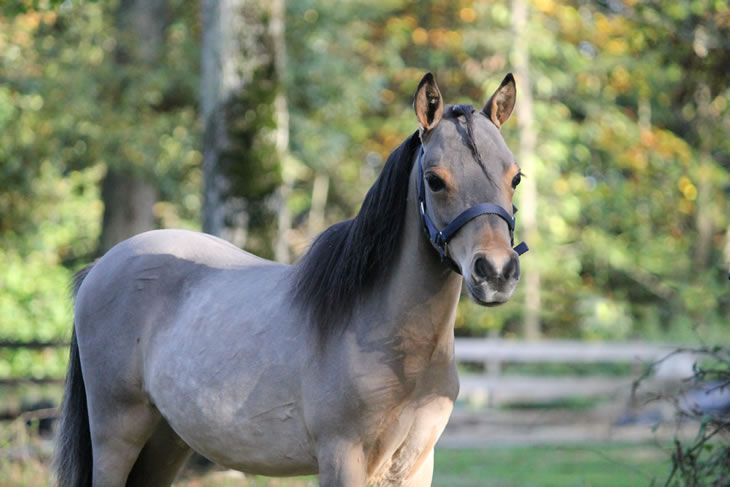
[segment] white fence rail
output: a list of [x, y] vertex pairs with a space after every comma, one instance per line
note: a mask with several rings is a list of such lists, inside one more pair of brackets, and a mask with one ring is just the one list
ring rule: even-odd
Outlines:
[[[643, 370], [644, 365], [667, 357], [677, 346], [650, 344], [640, 342], [618, 343], [551, 340], [532, 342], [498, 339], [480, 339], [456, 338], [455, 343], [455, 354], [457, 361], [483, 364], [485, 372], [481, 374], [461, 374], [460, 398], [475, 402], [493, 404], [516, 402], [547, 402], [569, 397], [589, 397], [617, 395], [628, 396], [633, 381]], [[628, 376], [609, 376], [547, 375], [523, 376], [504, 375], [502, 371], [504, 363], [517, 364], [562, 363], [566, 364], [615, 363], [632, 364], [632, 374]], [[677, 381], [691, 375], [694, 359], [691, 354], [677, 354], [662, 362], [655, 373], [658, 380]]]

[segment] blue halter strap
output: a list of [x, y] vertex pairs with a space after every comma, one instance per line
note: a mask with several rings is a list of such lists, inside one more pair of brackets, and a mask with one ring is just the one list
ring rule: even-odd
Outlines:
[[[426, 210], [424, 175], [422, 160], [424, 151], [422, 146], [417, 159], [418, 169], [418, 199], [419, 211], [425, 233], [432, 245], [439, 253], [442, 262], [448, 265], [457, 273], [461, 273], [459, 266], [447, 254], [447, 244], [462, 226], [478, 216], [485, 214], [494, 214], [500, 217], [507, 223], [510, 233], [511, 245], [514, 245], [515, 216], [511, 215], [501, 206], [493, 203], [481, 203], [467, 209], [462, 212], [441, 230], [433, 223]], [[512, 248], [519, 256], [530, 250], [524, 241]], [[517, 208], [513, 204], [513, 214], [517, 212]]]

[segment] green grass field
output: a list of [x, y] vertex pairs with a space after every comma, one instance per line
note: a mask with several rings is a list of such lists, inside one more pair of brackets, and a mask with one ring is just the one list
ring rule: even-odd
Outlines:
[[557, 487], [597, 487], [650, 486], [654, 480], [657, 485], [662, 485], [669, 472], [669, 454], [655, 445], [639, 444], [587, 444], [576, 446], [510, 447], [506, 448], [437, 450], [434, 480], [433, 485], [440, 487], [522, 487], [526, 486]]

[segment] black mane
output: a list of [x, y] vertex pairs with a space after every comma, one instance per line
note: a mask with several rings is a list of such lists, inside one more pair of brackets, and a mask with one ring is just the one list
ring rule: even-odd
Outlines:
[[360, 295], [371, 287], [391, 265], [396, 253], [405, 218], [409, 178], [416, 152], [420, 146], [419, 136], [415, 132], [390, 154], [380, 175], [368, 192], [357, 217], [333, 225], [320, 234], [296, 266], [292, 290], [294, 299], [310, 311], [312, 322], [324, 342], [337, 328], [344, 329], [349, 321], [351, 311]]

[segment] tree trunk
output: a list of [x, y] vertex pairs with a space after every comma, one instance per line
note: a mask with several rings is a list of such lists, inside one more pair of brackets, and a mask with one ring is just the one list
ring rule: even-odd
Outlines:
[[[516, 106], [519, 125], [520, 141], [518, 161], [520, 161], [521, 168], [528, 177], [524, 178], [521, 188], [521, 201], [520, 221], [527, 242], [537, 242], [537, 222], [536, 215], [538, 194], [536, 185], [537, 175], [535, 160], [536, 135], [533, 123], [533, 104], [530, 83], [527, 32], [528, 6], [526, 0], [513, 0], [512, 8], [513, 12], [512, 22], [515, 38], [514, 46], [515, 50], [514, 64], [519, 86], [521, 90]], [[539, 270], [536, 259], [532, 259], [531, 265], [523, 271], [525, 292], [524, 336], [527, 340], [539, 340], [540, 332], [541, 291]]]
[[269, 151], [253, 149], [258, 140], [259, 127], [249, 120], [260, 116], [262, 105], [268, 103], [266, 98], [272, 89], [270, 38], [265, 20], [271, 13], [263, 0], [202, 0], [201, 89], [201, 109], [204, 126], [203, 155], [204, 192], [202, 217], [204, 231], [221, 237], [242, 248], [246, 243], [251, 205], [244, 189], [256, 190], [257, 184], [245, 185], [255, 179], [262, 169], [255, 165], [254, 159]]
[[[135, 170], [132, 161], [118, 161], [109, 167], [102, 185], [102, 198], [104, 202], [104, 212], [99, 247], [100, 254], [105, 252], [117, 243], [138, 233], [155, 228], [154, 205], [158, 198], [157, 188], [139, 169]], [[167, 20], [166, 0], [121, 0], [117, 12], [118, 40], [117, 44], [116, 59], [122, 71], [126, 65], [148, 66], [151, 71], [159, 64], [164, 51]]]
[[[695, 242], [693, 259], [694, 271], [702, 271], [709, 266], [713, 244], [712, 240], [715, 232], [712, 216], [713, 209], [712, 200], [712, 185], [711, 178], [713, 162], [712, 157], [712, 148], [711, 143], [712, 137], [702, 137], [699, 149], [700, 153], [700, 166], [697, 172], [697, 187], [695, 222], [697, 233], [697, 238]], [[709, 87], [701, 82], [695, 94], [695, 101], [697, 105], [697, 125], [699, 133], [711, 133], [711, 124], [720, 122], [712, 117], [710, 107], [711, 95]]]
[[286, 92], [286, 78], [285, 5], [283, 0], [271, 0], [270, 30], [272, 41], [275, 72], [277, 83], [277, 92], [274, 104], [274, 115], [276, 127], [275, 138], [275, 144], [281, 167], [283, 180], [278, 192], [278, 220], [277, 237], [275, 245], [275, 259], [279, 262], [288, 264], [291, 260], [289, 238], [292, 222], [292, 217], [288, 205], [288, 200], [294, 185], [293, 171], [289, 167], [289, 121], [288, 102]]
[[152, 210], [158, 196], [156, 187], [137, 175], [132, 175], [129, 171], [109, 169], [103, 181], [101, 195], [104, 202], [103, 227], [99, 245], [101, 252], [105, 252], [119, 242], [139, 233], [155, 228], [155, 218]]
[[[725, 248], [723, 249], [723, 253], [725, 256], [725, 266], [727, 269], [727, 278], [730, 279], [730, 226], [729, 224], [726, 231], [725, 229]], [[727, 210], [726, 214], [730, 214], [730, 203], [726, 205]]]
[[329, 177], [326, 172], [318, 171], [315, 176], [312, 192], [311, 206], [308, 219], [308, 233], [311, 239], [324, 229], [326, 204], [329, 186]]
[[707, 269], [709, 265], [713, 244], [713, 237], [715, 233], [715, 228], [713, 224], [712, 215], [713, 207], [711, 199], [712, 195], [711, 169], [712, 165], [711, 156], [708, 152], [703, 151], [700, 156], [700, 166], [698, 172], [696, 210], [695, 224], [697, 229], [697, 239], [695, 243], [694, 254], [693, 258], [694, 262], [694, 271], [701, 271]]

